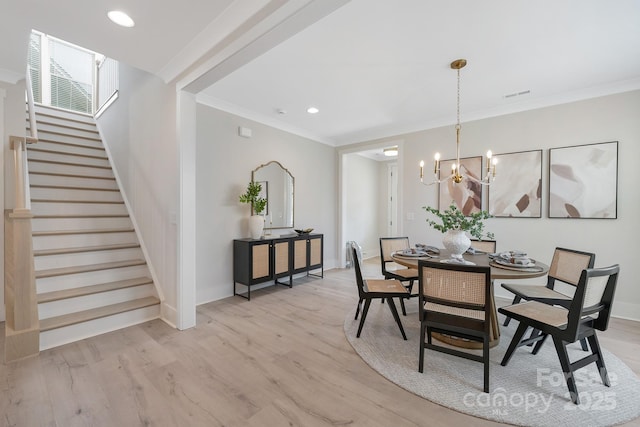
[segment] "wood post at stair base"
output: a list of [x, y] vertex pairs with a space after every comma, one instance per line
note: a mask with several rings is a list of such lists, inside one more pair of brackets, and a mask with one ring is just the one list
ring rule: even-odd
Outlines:
[[21, 210], [20, 212], [5, 211], [5, 302], [6, 312], [5, 335], [5, 363], [40, 353], [39, 352], [39, 326], [31, 234], [32, 230], [31, 224], [32, 214]]
[[39, 344], [40, 332], [39, 327], [27, 330], [15, 331], [10, 329], [9, 325], [5, 325], [5, 363], [16, 361], [21, 359], [39, 354]]

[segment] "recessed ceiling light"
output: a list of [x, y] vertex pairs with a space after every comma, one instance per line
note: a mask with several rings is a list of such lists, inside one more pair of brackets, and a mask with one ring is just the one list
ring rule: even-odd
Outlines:
[[125, 12], [119, 11], [109, 11], [107, 15], [111, 21], [121, 26], [126, 27], [134, 27], [135, 23]]
[[308, 113], [311, 114], [315, 114], [319, 112], [319, 109], [315, 107], [309, 107], [307, 110]]
[[384, 155], [388, 157], [397, 156], [398, 154], [398, 147], [396, 146], [394, 147], [392, 147], [383, 149], [383, 151]]

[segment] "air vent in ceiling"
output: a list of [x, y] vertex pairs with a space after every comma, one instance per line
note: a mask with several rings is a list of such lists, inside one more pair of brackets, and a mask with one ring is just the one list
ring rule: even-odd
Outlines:
[[509, 94], [503, 96], [505, 99], [519, 96], [526, 95], [530, 94], [530, 90], [526, 90], [524, 91], [516, 92]]

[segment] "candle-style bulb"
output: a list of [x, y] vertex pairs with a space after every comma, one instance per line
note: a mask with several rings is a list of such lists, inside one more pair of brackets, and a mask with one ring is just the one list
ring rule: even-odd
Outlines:
[[419, 165], [420, 165], [421, 168], [425, 167], [424, 166], [424, 162], [425, 161], [421, 160]]
[[491, 159], [492, 157], [492, 151], [490, 150], [488, 150], [486, 155], [488, 159]]
[[440, 153], [438, 152], [436, 152], [434, 156], [435, 161], [439, 161], [440, 159]]

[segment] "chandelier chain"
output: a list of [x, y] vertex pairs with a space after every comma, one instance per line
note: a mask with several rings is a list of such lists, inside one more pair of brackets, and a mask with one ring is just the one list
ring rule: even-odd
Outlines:
[[460, 69], [457, 69], [457, 126], [459, 129], [460, 125]]

